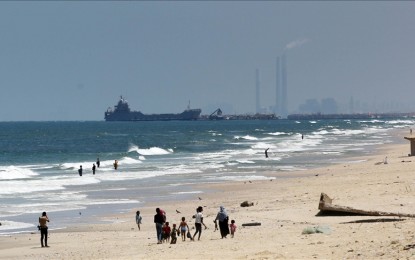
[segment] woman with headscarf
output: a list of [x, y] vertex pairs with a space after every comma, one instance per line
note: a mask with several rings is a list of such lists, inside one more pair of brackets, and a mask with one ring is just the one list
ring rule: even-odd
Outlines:
[[217, 225], [217, 220], [219, 223], [219, 227], [222, 238], [226, 238], [226, 236], [230, 233], [229, 230], [228, 222], [229, 218], [227, 213], [224, 207], [222, 206], [220, 206], [220, 210], [217, 215], [215, 221], [214, 219], [215, 225], [216, 227]]

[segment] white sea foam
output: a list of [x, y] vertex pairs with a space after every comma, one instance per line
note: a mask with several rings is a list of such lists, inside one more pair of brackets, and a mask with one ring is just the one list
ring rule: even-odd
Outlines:
[[96, 178], [102, 181], [114, 181], [139, 179], [143, 179], [150, 178], [163, 175], [166, 174], [161, 171], [123, 171], [117, 170], [119, 171], [114, 171], [103, 174], [96, 174], [95, 177]]
[[21, 222], [11, 221], [5, 220], [1, 220], [0, 231], [0, 235], [2, 232], [2, 231], [18, 229], [22, 229], [34, 227], [36, 226], [33, 224]]
[[268, 135], [278, 136], [282, 135], [286, 135], [288, 133], [282, 132], [276, 132], [272, 133], [268, 133]]
[[245, 181], [262, 180], [268, 180], [275, 179], [275, 177], [270, 177], [259, 175], [236, 175], [232, 176], [216, 176], [211, 179], [217, 180], [228, 181]]
[[110, 200], [89, 200], [83, 203], [80, 204], [85, 205], [103, 205], [120, 204], [127, 204], [138, 203], [142, 203], [138, 200], [124, 199], [113, 200], [109, 199]]
[[257, 139], [259, 138], [248, 135], [244, 135], [246, 136], [235, 136], [234, 139], [241, 140], [239, 139], [250, 140], [259, 140]]
[[230, 159], [232, 156], [230, 149], [229, 151], [218, 152], [210, 153], [206, 153], [202, 155], [200, 155], [196, 157], [193, 158], [196, 160], [215, 160], [213, 159], [225, 160]]
[[204, 192], [201, 191], [190, 191], [186, 192], [172, 192], [171, 194], [177, 195], [184, 194], [200, 194]]
[[28, 168], [32, 170], [43, 170], [52, 169], [60, 166], [58, 165], [60, 164], [53, 164], [49, 165], [48, 163], [48, 165], [44, 164], [35, 164], [31, 165], [23, 165], [18, 167], [24, 168]]
[[334, 129], [333, 130], [329, 132], [332, 134], [339, 135], [344, 135], [348, 136], [355, 135], [365, 134], [365, 131], [363, 130], [356, 130], [348, 129], [344, 130]]
[[45, 181], [39, 180], [29, 180], [24, 183], [24, 185], [23, 186], [21, 181], [8, 181], [2, 182], [2, 189], [0, 189], [0, 195], [11, 194], [18, 194], [36, 192], [44, 191], [57, 190], [64, 189], [64, 187], [60, 185], [56, 185], [51, 183], [50, 184]]
[[321, 154], [329, 155], [329, 154], [333, 155], [334, 154], [343, 154], [341, 152], [337, 151], [323, 151], [325, 152], [321, 152]]
[[268, 148], [272, 150], [272, 148], [276, 148], [276, 145], [271, 143], [259, 142], [251, 146], [251, 148], [256, 150], [257, 149], [262, 150], [260, 151], [264, 152], [264, 150]]
[[382, 123], [386, 121], [380, 120], [362, 120], [357, 122], [364, 123]]
[[178, 183], [170, 183], [166, 185], [171, 186], [180, 186], [189, 185], [193, 185], [196, 183], [192, 182], [180, 182]]
[[[1, 218], [8, 217], [20, 215], [24, 213], [26, 214], [33, 213], [38, 213], [40, 208], [44, 211], [49, 212], [59, 212], [72, 210], [82, 210], [92, 205], [109, 205], [130, 204], [135, 203], [133, 204], [142, 203], [138, 200], [124, 199], [92, 199], [84, 198], [80, 199], [75, 197], [73, 199], [63, 200], [51, 200], [54, 198], [45, 198], [42, 203], [29, 203], [31, 204], [24, 203], [17, 205], [0, 206]], [[56, 194], [49, 194], [50, 196]], [[42, 199], [42, 197], [39, 198]]]
[[199, 173], [200, 173], [204, 170], [202, 169], [211, 169], [217, 167], [221, 167], [221, 165], [218, 165], [209, 163], [205, 163], [201, 165], [200, 164], [196, 167], [194, 167], [187, 165], [179, 165], [172, 167], [165, 167], [161, 168], [161, 174], [164, 175], [186, 174]]
[[60, 176], [56, 176], [44, 178], [40, 178], [28, 180], [22, 186], [22, 182], [18, 180], [11, 180], [2, 182], [2, 189], [0, 189], [0, 195], [11, 194], [22, 194], [34, 192], [41, 192], [56, 190], [63, 190], [66, 188], [63, 186], [80, 185], [84, 185], [98, 183], [101, 181], [93, 176], [84, 176], [80, 177], [74, 174], [73, 177]]
[[134, 159], [130, 157], [123, 157], [122, 159], [118, 160], [118, 164], [121, 165], [126, 165], [135, 164], [142, 163], [142, 161], [138, 159]]
[[255, 162], [254, 161], [244, 160], [237, 160], [238, 163], [247, 164], [255, 164]]
[[[88, 169], [95, 163], [93, 162], [89, 161], [84, 161], [82, 162], [72, 162], [64, 163], [60, 165], [60, 168], [66, 170], [73, 170], [75, 173], [75, 170], [79, 169], [82, 164], [83, 170]], [[100, 163], [103, 168], [104, 164], [103, 161], [102, 163], [101, 161]]]
[[132, 145], [129, 149], [128, 152], [136, 152], [141, 155], [162, 155], [169, 154], [173, 152], [173, 150], [171, 149], [166, 150], [158, 147], [153, 147], [146, 149], [141, 149], [137, 146], [136, 145]]
[[29, 169], [21, 167], [11, 166], [8, 166], [4, 167], [0, 167], [0, 180], [8, 180], [21, 179], [30, 178], [34, 176], [37, 176], [38, 174]]
[[392, 124], [392, 125], [396, 124], [400, 124], [413, 125], [415, 122], [414, 120], [391, 120], [384, 122], [387, 124]]

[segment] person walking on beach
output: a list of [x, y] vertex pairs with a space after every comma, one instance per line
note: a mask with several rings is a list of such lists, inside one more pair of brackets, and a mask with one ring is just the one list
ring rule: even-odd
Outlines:
[[182, 241], [186, 241], [186, 233], [191, 230], [189, 228], [189, 227], [186, 221], [185, 222], [185, 217], [182, 217], [179, 227], [179, 230], [181, 234], [182, 240]]
[[220, 210], [217, 215], [214, 221], [216, 226], [217, 220], [219, 223], [219, 227], [222, 238], [226, 238], [226, 236], [230, 233], [229, 231], [228, 220], [229, 218], [227, 213], [224, 207], [222, 206], [220, 206]]
[[101, 159], [97, 158], [96, 164], [99, 169], [100, 166], [100, 160]]
[[198, 234], [198, 240], [200, 240], [200, 238], [202, 231], [202, 225], [207, 229], [206, 225], [203, 222], [203, 213], [202, 215], [203, 208], [204, 207], [200, 206], [196, 209], [197, 213], [192, 217], [195, 218], [195, 227], [196, 231], [193, 236], [192, 240], [195, 241], [196, 234]]
[[177, 235], [178, 231], [176, 227], [176, 224], [173, 224], [172, 230], [170, 235], [171, 239], [171, 243], [169, 244], [176, 244], [177, 239]]
[[95, 175], [95, 172], [96, 168], [95, 164], [93, 164], [92, 169], [93, 175]]
[[49, 222], [48, 216], [47, 216], [46, 212], [43, 212], [41, 217], [39, 217], [39, 227], [41, 234], [41, 247], [49, 247], [47, 243], [48, 235], [48, 229], [47, 222]]
[[169, 222], [165, 222], [164, 226], [162, 227], [163, 237], [163, 242], [169, 243], [170, 241], [171, 229], [169, 225]]
[[78, 170], [79, 176], [82, 176], [82, 170], [83, 172], [82, 167], [82, 165], [80, 165], [80, 168]]
[[230, 229], [231, 237], [232, 238], [234, 237], [234, 233], [236, 232], [237, 225], [235, 224], [235, 220], [231, 220], [231, 224], [229, 225]]
[[157, 240], [158, 240], [157, 244], [161, 244], [162, 242], [162, 229], [163, 225], [166, 221], [165, 216], [160, 209], [161, 208], [156, 208], [156, 213], [154, 216], [154, 221], [156, 228], [157, 236]]
[[140, 211], [137, 211], [136, 214], [136, 223], [138, 227], [139, 231], [140, 230], [140, 226], [142, 219], [141, 214], [140, 216]]

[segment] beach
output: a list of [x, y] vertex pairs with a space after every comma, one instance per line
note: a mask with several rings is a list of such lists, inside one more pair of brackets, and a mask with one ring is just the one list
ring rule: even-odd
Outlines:
[[[413, 197], [415, 191], [413, 170], [415, 162], [412, 157], [408, 157], [409, 144], [391, 144], [383, 146], [374, 154], [327, 167], [303, 171], [293, 172], [290, 178], [277, 178], [272, 180], [231, 182], [205, 185], [199, 189], [213, 191], [195, 195], [195, 199], [149, 204], [125, 214], [108, 215], [103, 218], [112, 224], [72, 226], [61, 230], [50, 230], [49, 235], [49, 248], [40, 248], [40, 233], [19, 234], [0, 237], [0, 259], [137, 259], [264, 259], [331, 259], [348, 258], [371, 259], [410, 258], [414, 253], [415, 220], [407, 217], [343, 216], [317, 216], [320, 195], [323, 191], [333, 199], [333, 204], [352, 207], [358, 209], [410, 214], [415, 212]], [[179, 224], [183, 215], [186, 219], [193, 235], [194, 221], [191, 217], [198, 206], [203, 206], [204, 221], [208, 229], [203, 229], [200, 241], [183, 241], [179, 238], [176, 244], [157, 244], [156, 233], [153, 218], [157, 207], [164, 209], [167, 214], [167, 222]], [[220, 232], [215, 230], [213, 221], [221, 205], [226, 208], [230, 219], [236, 220], [237, 228], [234, 238], [221, 239]], [[140, 209], [143, 219], [140, 232], [135, 224], [135, 211]], [[317, 227], [323, 228], [323, 233], [302, 234], [305, 229], [309, 230]], [[240, 207], [242, 201], [254, 202], [252, 207]], [[262, 223], [258, 226], [242, 226], [243, 223]], [[49, 219], [53, 221], [53, 214], [49, 214]], [[269, 172], [269, 177], [277, 173]], [[387, 164], [383, 163], [387, 155]]]

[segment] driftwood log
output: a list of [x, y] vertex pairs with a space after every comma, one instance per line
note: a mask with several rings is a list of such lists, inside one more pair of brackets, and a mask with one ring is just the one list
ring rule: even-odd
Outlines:
[[349, 207], [334, 205], [332, 204], [332, 200], [327, 194], [323, 193], [321, 193], [319, 203], [319, 207], [318, 207], [320, 211], [318, 215], [354, 215], [377, 216], [389, 216], [406, 217], [410, 217], [415, 218], [415, 214], [395, 213], [391, 212], [373, 211], [356, 209]]
[[249, 207], [254, 205], [254, 203], [253, 202], [245, 201], [241, 203], [240, 206], [243, 207]]
[[259, 226], [262, 224], [258, 222], [253, 222], [251, 223], [243, 223], [242, 225], [243, 227], [248, 226]]

